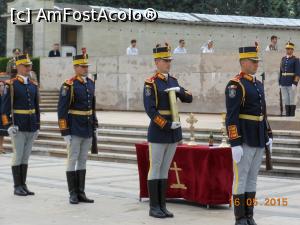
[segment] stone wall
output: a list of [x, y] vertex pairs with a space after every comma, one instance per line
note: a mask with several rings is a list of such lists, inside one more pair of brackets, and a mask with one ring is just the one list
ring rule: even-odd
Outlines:
[[[63, 25], [68, 25], [77, 26], [78, 30], [77, 35], [77, 51], [80, 52], [82, 47], [86, 47], [90, 56], [114, 56], [125, 55], [126, 49], [129, 45], [131, 39], [137, 39], [139, 51], [142, 55], [151, 53], [156, 43], [162, 43], [167, 42], [171, 45], [173, 49], [177, 47], [179, 39], [185, 39], [188, 53], [192, 54], [196, 54], [200, 53], [200, 47], [210, 39], [214, 40], [214, 43], [216, 52], [222, 52], [233, 51], [239, 46], [244, 46], [253, 45], [254, 41], [258, 41], [264, 50], [270, 42], [270, 38], [273, 34], [278, 36], [278, 46], [280, 50], [284, 50], [285, 44], [288, 40], [292, 41], [298, 46], [300, 46], [300, 41], [299, 37], [300, 33], [299, 29], [290, 30], [283, 27], [274, 28], [266, 27], [256, 27], [249, 25], [226, 24], [218, 25], [214, 23], [210, 24], [174, 22], [144, 22], [140, 23], [134, 22], [119, 23], [107, 22], [77, 22], [73, 21], [58, 23], [36, 22], [36, 17], [33, 15], [33, 56], [47, 56], [49, 51], [54, 43], [61, 43], [61, 29]], [[12, 53], [12, 49], [18, 47], [23, 49], [23, 35], [22, 28], [23, 24], [19, 22], [15, 25], [10, 22], [10, 17], [8, 17], [7, 24], [7, 54], [9, 57]], [[53, 9], [54, 5], [54, 0], [16, 0], [8, 3], [8, 13], [11, 8], [22, 9], [29, 8], [35, 10], [42, 8], [47, 9]]]
[[[238, 57], [236, 53], [195, 55], [175, 55], [172, 67], [171, 74], [178, 78], [181, 85], [192, 92], [194, 96], [194, 100], [193, 104], [180, 104], [180, 111], [185, 112], [218, 113], [225, 110], [224, 99], [224, 90], [228, 80], [239, 72], [239, 68]], [[125, 110], [138, 111], [143, 110], [143, 105], [142, 96], [144, 80], [149, 77], [154, 73], [154, 63], [151, 55], [146, 56], [130, 57], [125, 56], [105, 57], [92, 57], [90, 60], [92, 65], [90, 69], [91, 74], [95, 72], [97, 67], [98, 72], [97, 89], [97, 108], [105, 110]], [[257, 74], [261, 74], [262, 70], [266, 72], [265, 89], [269, 114], [279, 114], [279, 97], [278, 74], [281, 57], [281, 53], [268, 53], [263, 56], [263, 60]], [[61, 83], [65, 80], [72, 76], [73, 72], [71, 58], [41, 58], [41, 88], [45, 90], [59, 90]]]

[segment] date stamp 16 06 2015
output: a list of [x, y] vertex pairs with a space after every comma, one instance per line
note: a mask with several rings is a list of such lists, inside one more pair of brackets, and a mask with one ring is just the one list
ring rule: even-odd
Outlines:
[[288, 206], [288, 198], [286, 197], [267, 197], [263, 199], [251, 198], [249, 198], [245, 200], [242, 201], [240, 198], [235, 198], [234, 201], [231, 197], [230, 202], [230, 206], [235, 205], [233, 206], [238, 206], [242, 205], [247, 206], [268, 206], [266, 207], [273, 206]]

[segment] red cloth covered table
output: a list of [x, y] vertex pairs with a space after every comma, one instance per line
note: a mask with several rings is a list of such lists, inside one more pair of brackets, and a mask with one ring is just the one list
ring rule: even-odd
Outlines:
[[[233, 173], [232, 164], [232, 156], [230, 148], [213, 148], [211, 149], [207, 146], [198, 146], [178, 145], [169, 173], [169, 187], [167, 191], [167, 198], [182, 198], [188, 201], [194, 202], [205, 205], [229, 204], [232, 192]], [[147, 177], [149, 166], [149, 162], [148, 143], [142, 143], [140, 144], [136, 144], [136, 150], [138, 165], [140, 185], [140, 198], [144, 198], [148, 197], [147, 184]]]

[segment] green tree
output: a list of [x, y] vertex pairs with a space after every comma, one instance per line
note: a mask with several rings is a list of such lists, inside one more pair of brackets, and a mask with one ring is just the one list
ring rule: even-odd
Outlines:
[[290, 7], [291, 17], [298, 18], [300, 17], [300, 1], [298, 0], [291, 0], [290, 3]]
[[288, 0], [272, 0], [272, 5], [271, 3], [272, 11], [272, 17], [291, 17], [291, 11], [289, 11], [289, 6], [290, 4]]

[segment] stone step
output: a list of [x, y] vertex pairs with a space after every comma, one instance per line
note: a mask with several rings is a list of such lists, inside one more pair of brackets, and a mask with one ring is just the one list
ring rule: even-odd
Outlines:
[[50, 96], [46, 95], [44, 96], [40, 96], [41, 100], [49, 100], [47, 99], [52, 100], [58, 100], [59, 98], [59, 96]]
[[55, 108], [53, 107], [57, 108], [58, 103], [40, 103], [40, 108]]
[[59, 96], [59, 92], [52, 92], [50, 91], [51, 92], [46, 91], [48, 92], [42, 91], [40, 91], [40, 95], [41, 97], [46, 96]]
[[260, 172], [261, 175], [275, 176], [286, 177], [291, 177], [300, 178], [300, 168], [298, 167], [294, 167], [288, 166], [290, 167], [282, 166], [274, 166], [273, 170], [269, 171], [266, 171], [265, 169], [265, 165], [262, 165]]
[[55, 107], [51, 108], [42, 108], [40, 109], [42, 113], [43, 112], [56, 112], [57, 111], [57, 107], [53, 108]]
[[[111, 128], [123, 130], [127, 130], [127, 129], [131, 128], [135, 130], [140, 129], [144, 131], [147, 131], [148, 128], [148, 124], [144, 125], [140, 125], [124, 124], [113, 124], [101, 123], [102, 128], [107, 129], [111, 129]], [[300, 137], [300, 132], [298, 131], [287, 131], [277, 130], [273, 130], [273, 135], [276, 136], [283, 136], [287, 135], [289, 137]], [[195, 129], [195, 131], [200, 133], [203, 132], [207, 132], [213, 131], [214, 136], [215, 135], [222, 135], [222, 133], [220, 129]], [[42, 121], [41, 123], [44, 125], [53, 126], [57, 126], [57, 122], [55, 121]], [[190, 130], [187, 128], [183, 128], [183, 130], [188, 132]]]
[[[288, 141], [287, 140], [288, 139], [280, 138], [276, 138], [275, 140], [274, 138], [274, 143], [282, 144], [283, 142], [284, 144]], [[300, 139], [297, 140], [291, 139], [289, 140], [288, 140], [289, 143], [295, 145], [299, 145], [300, 148]]]
[[[105, 150], [113, 151], [114, 150], [122, 152], [124, 152], [124, 147], [127, 152], [129, 148], [131, 151], [134, 150], [134, 144], [141, 142], [146, 141], [146, 138], [123, 138], [125, 137], [120, 138], [119, 136], [115, 137], [107, 136], [102, 136], [100, 133], [99, 140], [99, 147], [104, 149]], [[37, 141], [37, 144], [41, 145], [58, 146], [56, 145], [61, 146], [65, 149], [65, 144], [63, 140], [63, 137], [61, 137], [60, 133], [56, 132], [47, 132], [41, 131], [39, 137]], [[276, 157], [299, 157], [300, 153], [300, 149], [296, 148], [284, 148], [274, 147], [273, 150], [273, 156]], [[206, 144], [208, 143], [204, 142], [200, 142], [199, 144], [207, 145]], [[102, 147], [102, 145], [104, 146], [106, 147]]]
[[[124, 130], [122, 130], [104, 129], [100, 128], [99, 130], [98, 128], [98, 134], [102, 137], [110, 137], [131, 138], [137, 138], [136, 141], [139, 141], [139, 139], [145, 139], [146, 141], [147, 136], [147, 132], [145, 131]], [[60, 133], [58, 128], [51, 127], [47, 126], [46, 127], [42, 126], [41, 129], [40, 135], [45, 136], [49, 135], [49, 136], [54, 138], [60, 136]], [[195, 134], [196, 141], [207, 141], [208, 143], [208, 136], [199, 134], [201, 135]], [[186, 133], [183, 133], [183, 138], [187, 140], [190, 138], [190, 134]], [[215, 139], [216, 143], [220, 142], [222, 138], [221, 136], [215, 136]]]
[[291, 136], [296, 136], [300, 138], [300, 131], [296, 131], [282, 130], [275, 130], [277, 131], [273, 131], [273, 135], [288, 136], [288, 137]]
[[40, 92], [46, 93], [50, 92], [48, 93], [53, 93], [54, 92], [59, 93], [59, 90], [50, 90], [40, 89]]
[[[135, 143], [146, 140], [146, 132], [142, 131], [121, 130], [105, 129], [100, 128], [99, 131], [100, 138], [101, 142], [108, 142], [110, 138], [114, 138], [110, 141], [112, 142], [126, 142]], [[297, 152], [297, 148], [293, 148], [292, 149], [293, 145], [290, 145], [290, 140], [285, 140], [285, 145], [289, 147], [280, 147], [281, 144], [282, 146], [282, 140], [279, 141], [280, 144], [277, 144], [277, 142], [275, 138], [273, 147], [274, 152], [279, 154], [281, 153], [285, 153], [285, 149], [287, 154], [299, 154], [300, 152], [300, 148]], [[61, 138], [60, 135], [58, 128], [51, 127], [47, 126], [47, 130], [46, 128], [42, 126], [39, 139], [40, 138]], [[201, 135], [196, 134], [195, 136], [197, 142], [201, 142], [206, 144], [208, 143], [208, 139], [207, 135]], [[215, 142], [216, 144], [220, 143], [221, 139], [220, 135], [215, 137]], [[183, 133], [184, 140], [187, 141], [189, 140], [189, 134]], [[287, 150], [296, 150], [290, 152]]]
[[294, 148], [290, 147], [288, 148], [284, 148], [275, 146], [274, 145], [272, 154], [273, 156], [277, 156], [281, 157], [283, 156], [290, 157], [300, 157], [300, 148]]
[[[286, 157], [276, 156], [272, 156], [272, 160], [273, 164], [275, 167], [279, 166], [290, 167], [300, 168], [300, 157], [296, 158], [297, 157]], [[265, 159], [263, 159], [263, 163], [265, 163]]]
[[57, 104], [58, 103], [58, 99], [41, 99], [40, 103], [43, 104]]

